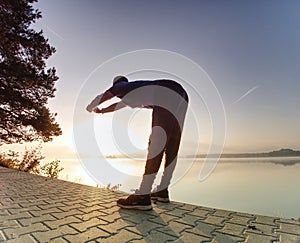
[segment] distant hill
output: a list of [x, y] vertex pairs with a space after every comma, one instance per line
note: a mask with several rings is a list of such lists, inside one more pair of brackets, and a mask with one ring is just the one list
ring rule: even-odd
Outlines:
[[[225, 153], [221, 155], [221, 158], [251, 158], [272, 157], [300, 157], [300, 151], [289, 149], [280, 149], [280, 150], [268, 152], [258, 153]], [[128, 159], [137, 158], [144, 159], [146, 158], [146, 154], [132, 154], [128, 155], [118, 154], [111, 154], [113, 155], [108, 155], [104, 156], [104, 158], [111, 159], [124, 159], [124, 158]], [[195, 156], [193, 155], [185, 155], [179, 157], [183, 158], [204, 158], [208, 155], [204, 154], [200, 154]], [[208, 157], [214, 158], [212, 157], [219, 157], [219, 155], [217, 154], [212, 154]]]
[[[290, 149], [280, 149], [280, 150], [268, 152], [258, 153], [245, 153], [227, 154], [223, 154], [222, 153], [221, 158], [250, 158], [269, 157], [296, 157], [300, 156], [300, 151], [298, 151]], [[198, 155], [195, 157], [201, 158], [203, 158], [207, 156], [205, 155]], [[210, 157], [217, 157], [218, 155], [211, 154]], [[187, 156], [189, 157], [193, 157], [195, 156]]]

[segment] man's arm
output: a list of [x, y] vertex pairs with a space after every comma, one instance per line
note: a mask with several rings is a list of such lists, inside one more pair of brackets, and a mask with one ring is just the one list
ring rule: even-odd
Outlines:
[[121, 100], [120, 102], [115, 103], [107, 107], [101, 109], [97, 108], [94, 109], [94, 112], [97, 113], [106, 113], [115, 111], [123, 108], [127, 106], [128, 105], [124, 104]]
[[100, 104], [114, 97], [114, 95], [109, 91], [105, 91], [105, 92], [95, 97], [92, 101], [86, 108], [87, 111], [91, 112]]

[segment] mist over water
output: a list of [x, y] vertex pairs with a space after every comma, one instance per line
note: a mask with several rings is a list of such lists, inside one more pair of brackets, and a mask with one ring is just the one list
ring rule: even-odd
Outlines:
[[[170, 191], [171, 200], [209, 207], [245, 212], [252, 214], [258, 214], [288, 218], [300, 218], [300, 186], [300, 157], [282, 157], [280, 158], [231, 158], [221, 159], [212, 174], [204, 181], [200, 182], [197, 178], [205, 159], [196, 159], [194, 162], [190, 159], [180, 158], [176, 170], [183, 170], [187, 170], [184, 176], [171, 186]], [[122, 182], [121, 190], [130, 193], [131, 189], [138, 188], [140, 181], [137, 176], [142, 175], [145, 163], [143, 160], [137, 161], [133, 161], [129, 159], [109, 159], [110, 164], [117, 169], [132, 176], [129, 180]], [[82, 167], [80, 161], [70, 160], [62, 160], [62, 167], [65, 167], [60, 177], [62, 179], [89, 185], [96, 186], [96, 182], [91, 179]], [[187, 169], [186, 164], [192, 165]], [[160, 183], [158, 179], [155, 183]]]

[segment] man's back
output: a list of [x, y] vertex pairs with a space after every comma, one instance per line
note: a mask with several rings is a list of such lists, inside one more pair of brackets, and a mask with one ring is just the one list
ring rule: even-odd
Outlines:
[[131, 107], [139, 107], [152, 106], [159, 100], [157, 96], [159, 93], [163, 93], [161, 99], [168, 97], [164, 95], [164, 92], [157, 92], [160, 90], [159, 87], [164, 87], [171, 90], [176, 92], [188, 102], [188, 98], [187, 94], [181, 85], [174, 81], [165, 79], [161, 79], [159, 80], [153, 80], [149, 81], [143, 80], [139, 80], [128, 82], [121, 82], [114, 85], [108, 90], [114, 95], [122, 99], [123, 102]]

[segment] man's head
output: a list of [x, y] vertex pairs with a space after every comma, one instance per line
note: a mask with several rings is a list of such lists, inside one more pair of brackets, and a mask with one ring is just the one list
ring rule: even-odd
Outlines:
[[128, 79], [124, 76], [117, 76], [115, 77], [114, 77], [113, 81], [113, 85], [114, 85], [121, 82], [128, 82]]

